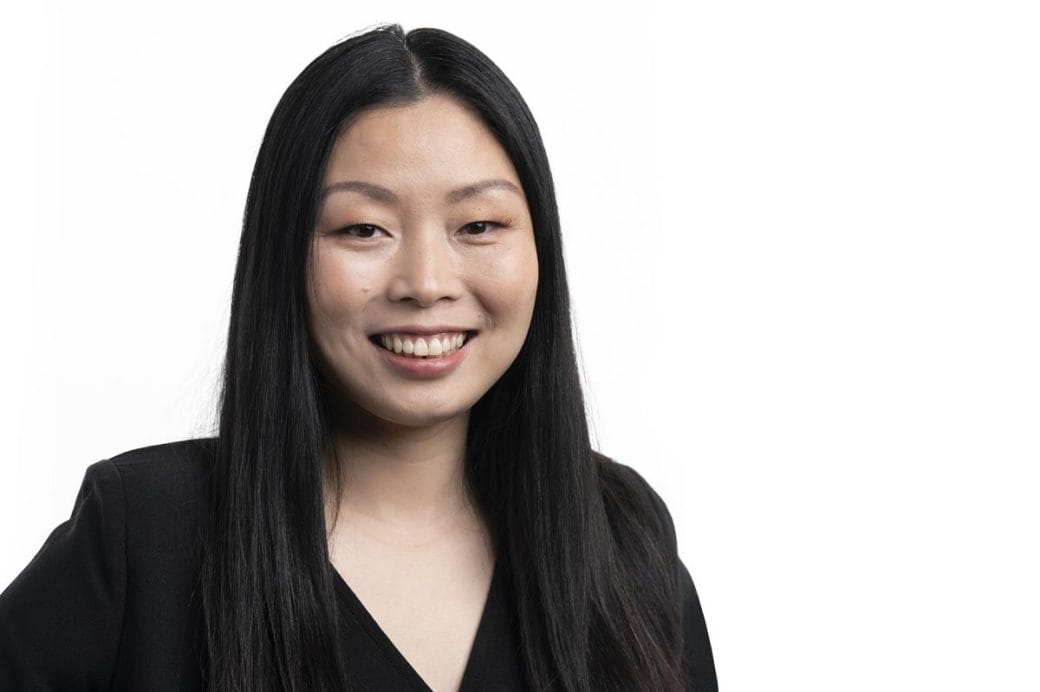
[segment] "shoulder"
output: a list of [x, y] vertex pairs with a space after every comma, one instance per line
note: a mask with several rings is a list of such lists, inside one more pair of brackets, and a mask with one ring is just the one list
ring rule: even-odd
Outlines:
[[148, 642], [156, 641], [157, 623], [162, 623], [161, 651], [177, 653], [176, 645], [186, 628], [185, 605], [191, 601], [195, 570], [195, 544], [206, 501], [206, 476], [214, 440], [185, 440], [127, 451], [87, 466], [70, 518], [52, 531], [37, 554], [0, 596], [0, 687], [7, 689], [107, 689], [121, 686], [113, 681], [121, 666], [134, 658]]
[[[689, 571], [678, 555], [675, 526], [670, 512], [660, 495], [641, 474], [631, 467], [594, 452], [598, 463], [608, 517], [620, 546], [626, 554], [635, 555], [637, 559], [651, 559], [654, 554], [670, 565], [672, 587], [666, 590], [674, 606], [679, 608], [682, 636], [682, 657], [685, 674], [695, 689], [710, 692], [718, 690], [712, 651], [698, 594]], [[647, 547], [647, 543], [658, 544], [658, 549]], [[653, 540], [647, 540], [647, 525]], [[643, 581], [644, 591], [649, 591]]]
[[649, 527], [663, 542], [669, 552], [675, 555], [677, 547], [675, 526], [670, 511], [660, 495], [640, 473], [630, 466], [609, 457], [597, 451], [593, 451], [593, 456], [597, 463], [605, 505], [613, 524], [616, 519], [610, 515], [619, 514], [634, 518], [637, 522]]
[[116, 495], [120, 496], [127, 511], [143, 510], [150, 513], [188, 504], [194, 504], [204, 499], [211, 462], [215, 449], [216, 438], [199, 438], [157, 444], [124, 451], [116, 455], [89, 465], [86, 470], [81, 494], [97, 490], [111, 502]]
[[175, 441], [128, 450], [91, 465], [87, 471], [87, 477], [118, 477], [123, 507], [128, 548], [140, 547], [146, 550], [176, 547], [160, 545], [167, 540], [183, 548], [192, 541], [208, 505], [208, 480], [216, 447], [216, 437]]
[[128, 487], [143, 490], [196, 483], [205, 479], [210, 468], [216, 445], [216, 438], [197, 438], [170, 442], [142, 447], [122, 452], [90, 467], [113, 466]]

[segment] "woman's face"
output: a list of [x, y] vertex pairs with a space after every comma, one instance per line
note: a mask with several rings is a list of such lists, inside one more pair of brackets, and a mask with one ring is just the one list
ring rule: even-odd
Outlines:
[[434, 94], [412, 105], [374, 108], [359, 115], [337, 139], [329, 161], [308, 270], [309, 328], [321, 369], [343, 407], [399, 425], [420, 426], [466, 414], [515, 361], [528, 332], [536, 296], [538, 267], [532, 221], [519, 179], [509, 157], [476, 115], [448, 96]]

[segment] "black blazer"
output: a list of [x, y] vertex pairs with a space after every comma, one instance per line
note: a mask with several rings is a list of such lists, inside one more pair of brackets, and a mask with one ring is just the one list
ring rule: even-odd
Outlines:
[[[88, 467], [70, 519], [54, 529], [37, 555], [0, 596], [0, 690], [203, 690], [201, 610], [196, 581], [198, 574], [197, 539], [207, 511], [207, 476], [214, 438], [163, 444], [130, 451]], [[375, 622], [348, 585], [334, 572], [343, 639], [354, 690], [430, 690]], [[462, 692], [524, 690], [510, 595], [496, 563], [492, 584], [461, 686]], [[696, 690], [717, 691], [712, 654], [697, 594], [687, 568], [678, 560], [683, 591], [685, 662]], [[672, 521], [657, 493], [651, 493], [669, 527]]]

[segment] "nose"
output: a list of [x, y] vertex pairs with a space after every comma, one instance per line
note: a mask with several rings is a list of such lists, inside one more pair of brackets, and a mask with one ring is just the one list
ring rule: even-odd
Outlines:
[[410, 300], [423, 307], [431, 306], [443, 298], [453, 299], [458, 297], [460, 283], [457, 260], [444, 233], [431, 228], [406, 233], [392, 261], [392, 279], [389, 284], [388, 297], [395, 302]]

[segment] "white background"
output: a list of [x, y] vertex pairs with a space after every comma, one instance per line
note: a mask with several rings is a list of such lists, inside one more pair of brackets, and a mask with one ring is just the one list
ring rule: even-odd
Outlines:
[[556, 178], [589, 410], [600, 450], [639, 469], [667, 500], [677, 524], [681, 554], [699, 587], [723, 690], [1040, 690], [1040, 556], [1037, 548], [1040, 445], [1040, 21], [1028, 2], [734, 2], [693, 4], [683, 16], [663, 5], [587, 13], [561, 4], [329, 3], [213, 5], [197, 3], [43, 3], [6, 14], [0, 51], [4, 108], [0, 109], [0, 316], [0, 588], [10, 582], [70, 510], [86, 465], [130, 448], [211, 433], [236, 249], [249, 177], [267, 119], [284, 88], [313, 57], [346, 35], [382, 21], [447, 29], [474, 43], [500, 65], [523, 93], [540, 124]]

